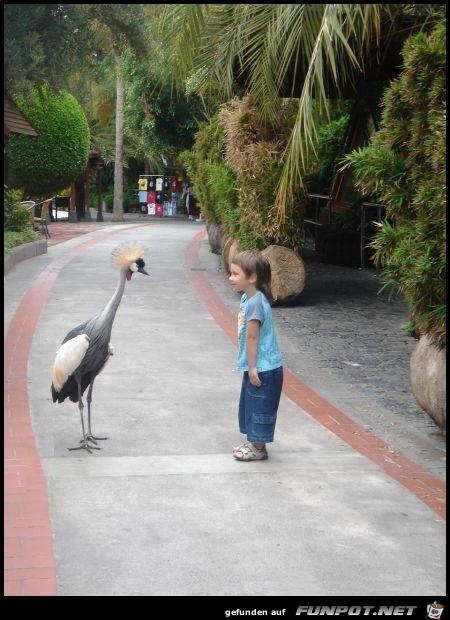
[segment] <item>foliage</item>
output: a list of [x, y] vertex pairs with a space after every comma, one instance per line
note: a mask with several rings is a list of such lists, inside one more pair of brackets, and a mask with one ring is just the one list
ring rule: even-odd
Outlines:
[[13, 248], [26, 243], [40, 240], [42, 236], [39, 232], [35, 231], [31, 227], [18, 231], [14, 231], [4, 230], [4, 254], [8, 254], [11, 250]]
[[30, 213], [25, 206], [19, 204], [21, 200], [21, 192], [18, 190], [11, 189], [4, 191], [4, 229], [17, 232], [31, 227], [31, 218]]
[[20, 205], [21, 195], [21, 191], [9, 189], [4, 192], [4, 253], [7, 254], [12, 248], [27, 242], [38, 240], [41, 238], [40, 233], [34, 231], [32, 225], [30, 212], [25, 207]]
[[336, 159], [342, 148], [343, 142], [350, 118], [350, 114], [347, 112], [318, 127], [317, 136], [315, 143], [315, 156], [305, 177], [305, 183], [309, 193], [328, 194], [331, 188], [335, 163]]
[[293, 211], [290, 218], [282, 222], [276, 217], [275, 190], [280, 177], [282, 165], [280, 156], [286, 145], [294, 119], [295, 109], [292, 100], [284, 100], [280, 107], [276, 123], [270, 124], [261, 122], [254, 99], [249, 96], [241, 100], [235, 99], [223, 106], [219, 114], [219, 120], [225, 131], [225, 162], [236, 175], [239, 212], [239, 228], [236, 232], [236, 238], [243, 249], [255, 247], [260, 249], [271, 244], [277, 244], [295, 248], [298, 243], [300, 220], [300, 207]]
[[204, 218], [208, 221], [221, 222], [217, 207], [217, 197], [219, 189], [214, 194], [215, 184], [210, 177], [212, 169], [208, 168], [209, 165], [224, 165], [224, 132], [218, 121], [217, 114], [210, 118], [208, 122], [204, 121], [200, 123], [199, 129], [195, 135], [195, 142], [191, 151], [185, 150], [179, 154], [178, 161], [185, 164], [188, 175], [193, 184], [195, 195]]
[[277, 181], [275, 202], [278, 216], [281, 220], [291, 217], [297, 186], [304, 185], [304, 172], [308, 168], [317, 128], [312, 110], [315, 99], [325, 111], [329, 106], [329, 99], [352, 83], [374, 64], [392, 39], [423, 27], [433, 14], [437, 5], [341, 4], [183, 4], [166, 5], [164, 23], [170, 48], [171, 70], [194, 92], [204, 95], [213, 91], [224, 102], [242, 92], [253, 95], [261, 120], [276, 124], [281, 96], [298, 96], [296, 116], [285, 148], [281, 154], [283, 165]]
[[153, 48], [151, 64], [140, 60], [130, 52], [124, 56], [124, 71], [127, 79], [125, 115], [126, 127], [126, 138], [130, 152], [134, 148], [133, 156], [142, 159], [146, 159], [154, 172], [164, 172], [163, 158], [173, 164], [178, 152], [192, 147], [195, 133], [198, 129], [198, 119], [202, 113], [198, 97], [194, 96], [189, 99], [181, 92], [174, 96], [170, 87], [170, 79], [165, 66], [163, 52], [152, 31]]
[[89, 130], [85, 114], [75, 98], [67, 92], [52, 92], [48, 86], [44, 85], [33, 90], [29, 101], [16, 97], [16, 104], [31, 122], [38, 132], [38, 137], [14, 134], [10, 136], [8, 145], [10, 161], [11, 186], [22, 188], [26, 194], [36, 196], [48, 196], [68, 186], [84, 169], [88, 160], [89, 146]]
[[47, 83], [54, 89], [67, 88], [67, 79], [71, 72], [80, 67], [81, 62], [89, 67], [93, 58], [90, 45], [91, 38], [85, 26], [83, 16], [78, 9], [79, 5], [61, 4], [21, 4], [12, 3], [4, 5], [4, 65], [6, 90], [15, 98], [19, 93], [25, 96], [38, 84]]
[[445, 99], [445, 17], [431, 34], [420, 33], [408, 39], [403, 48], [403, 69], [398, 79], [394, 81], [384, 93], [381, 126], [368, 147], [355, 151], [346, 157], [346, 165], [353, 166], [359, 189], [387, 206], [387, 220], [381, 224], [373, 242], [376, 263], [384, 268], [385, 285], [393, 290], [397, 288], [403, 292], [410, 305], [412, 322], [417, 333], [428, 335], [437, 346], [445, 347]]
[[[123, 194], [123, 202], [124, 212], [126, 212], [129, 207], [134, 205], [138, 202], [136, 194], [130, 187]], [[114, 197], [114, 186], [110, 185], [102, 194], [102, 199], [104, 202], [107, 209], [112, 209], [113, 205]], [[97, 208], [97, 196], [95, 196], [95, 201], [91, 199], [91, 208]]]
[[242, 210], [238, 204], [238, 197], [236, 189], [236, 177], [230, 168], [225, 163], [214, 163], [210, 161], [204, 161], [203, 165], [207, 174], [207, 183], [214, 206], [215, 218], [225, 226], [231, 236], [238, 238], [239, 235]]

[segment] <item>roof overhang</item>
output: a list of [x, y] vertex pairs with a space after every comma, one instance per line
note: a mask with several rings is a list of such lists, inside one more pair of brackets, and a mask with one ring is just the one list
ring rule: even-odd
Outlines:
[[5, 96], [4, 99], [4, 135], [8, 135], [12, 133], [37, 137], [39, 134], [27, 118], [20, 111], [14, 103], [9, 97]]

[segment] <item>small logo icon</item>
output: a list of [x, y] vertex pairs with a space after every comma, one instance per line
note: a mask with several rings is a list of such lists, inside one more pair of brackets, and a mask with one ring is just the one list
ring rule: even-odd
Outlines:
[[439, 620], [441, 617], [442, 613], [444, 609], [444, 606], [435, 601], [434, 603], [427, 606], [427, 615], [426, 617], [433, 620]]

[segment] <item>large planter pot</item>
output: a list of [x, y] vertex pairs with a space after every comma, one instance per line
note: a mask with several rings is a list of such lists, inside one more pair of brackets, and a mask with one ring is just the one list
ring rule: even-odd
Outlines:
[[211, 222], [206, 225], [208, 236], [209, 243], [211, 248], [211, 251], [215, 253], [220, 253], [221, 249], [221, 245], [222, 231], [221, 225], [215, 222]]
[[228, 254], [228, 271], [231, 272], [231, 262], [232, 264], [234, 258], [239, 251], [240, 251], [238, 243], [235, 239], [230, 247]]
[[446, 430], [446, 359], [445, 350], [438, 350], [431, 342], [428, 336], [422, 336], [413, 352], [410, 362], [411, 380], [411, 384], [414, 395], [419, 404], [430, 416], [442, 430]]
[[271, 283], [271, 289], [274, 300], [274, 304], [279, 304], [288, 305], [297, 303], [300, 295], [305, 287], [306, 277], [305, 269], [303, 261], [295, 252], [288, 248], [276, 245], [270, 245], [262, 251], [270, 263], [272, 280]]
[[224, 266], [228, 273], [230, 273], [229, 266], [229, 255], [231, 247], [235, 241], [232, 237], [229, 236], [224, 238], [224, 242], [222, 248], [222, 254], [223, 262]]

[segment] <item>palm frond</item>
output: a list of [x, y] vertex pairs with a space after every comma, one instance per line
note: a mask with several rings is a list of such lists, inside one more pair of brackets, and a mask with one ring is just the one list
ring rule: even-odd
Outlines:
[[275, 202], [280, 219], [284, 220], [294, 198], [296, 189], [303, 186], [302, 172], [308, 165], [310, 152], [314, 150], [316, 131], [312, 106], [314, 99], [327, 111], [328, 107], [327, 78], [331, 79], [339, 92], [341, 86], [351, 79], [355, 69], [361, 70], [363, 63], [363, 55], [361, 51], [367, 44], [367, 40], [373, 42], [378, 32], [380, 5], [334, 5], [328, 4], [324, 6], [321, 24], [309, 61], [309, 65], [300, 97], [297, 116], [288, 145], [283, 156], [284, 162]]
[[160, 35], [170, 42], [170, 49], [169, 60], [170, 70], [177, 84], [181, 83], [192, 72], [194, 61], [198, 54], [206, 21], [209, 14], [211, 5], [199, 4], [168, 4], [165, 9], [160, 25]]

